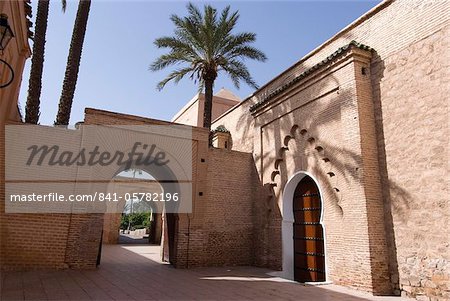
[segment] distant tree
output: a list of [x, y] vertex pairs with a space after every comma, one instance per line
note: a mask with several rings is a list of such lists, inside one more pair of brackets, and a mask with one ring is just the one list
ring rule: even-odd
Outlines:
[[56, 118], [55, 125], [68, 125], [70, 118], [73, 100], [77, 81], [81, 58], [83, 45], [86, 31], [87, 25], [91, 2], [91, 0], [79, 0], [78, 8], [72, 35], [68, 58], [66, 68], [62, 91], [59, 103], [58, 112]]
[[230, 6], [226, 7], [218, 17], [216, 9], [209, 5], [205, 5], [203, 13], [190, 2], [187, 6], [188, 16], [184, 17], [172, 15], [171, 20], [175, 26], [174, 36], [161, 37], [155, 40], [154, 44], [159, 48], [168, 48], [170, 53], [162, 55], [151, 64], [150, 70], [157, 71], [173, 65], [183, 64], [184, 66], [171, 72], [165, 79], [158, 83], [157, 87], [160, 91], [170, 80], [178, 83], [186, 74], [199, 85], [199, 91], [205, 90], [205, 100], [203, 124], [205, 128], [211, 129], [211, 122], [213, 91], [213, 85], [220, 71], [225, 71], [231, 79], [236, 88], [240, 88], [240, 81], [242, 80], [252, 87], [258, 88], [242, 59], [252, 59], [265, 62], [266, 58], [264, 53], [249, 45], [256, 40], [256, 34], [248, 32], [233, 34], [232, 32], [236, 25], [239, 18], [238, 11], [230, 13]]
[[129, 222], [129, 216], [130, 215], [123, 213], [121, 218], [120, 229], [124, 230], [128, 228]]
[[137, 229], [148, 228], [150, 227], [151, 217], [151, 213], [149, 212], [135, 212], [137, 213], [123, 214], [121, 219], [120, 228], [124, 230], [126, 229], [131, 230]]
[[[42, 85], [42, 79], [44, 60], [45, 50], [46, 34], [48, 21], [49, 5], [49, 0], [39, 0], [37, 6], [35, 29], [33, 41], [33, 51], [28, 89], [28, 93], [25, 111], [25, 120], [27, 123], [38, 124], [40, 113], [40, 100]], [[64, 13], [66, 9], [66, 0], [62, 0], [62, 9]]]

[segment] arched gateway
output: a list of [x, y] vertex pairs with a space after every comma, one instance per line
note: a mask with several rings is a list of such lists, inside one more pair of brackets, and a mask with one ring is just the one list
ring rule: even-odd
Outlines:
[[283, 250], [283, 277], [300, 282], [322, 282], [326, 281], [325, 239], [324, 230], [322, 223], [323, 208], [320, 190], [317, 183], [311, 175], [305, 172], [298, 172], [289, 179], [284, 189], [283, 196], [283, 224], [282, 228]]
[[320, 222], [322, 209], [320, 193], [317, 186], [310, 176], [305, 176], [298, 185], [294, 193], [293, 202], [294, 224], [293, 224], [294, 254], [294, 280], [301, 282], [312, 282], [325, 281], [325, 265], [324, 242], [323, 228]]

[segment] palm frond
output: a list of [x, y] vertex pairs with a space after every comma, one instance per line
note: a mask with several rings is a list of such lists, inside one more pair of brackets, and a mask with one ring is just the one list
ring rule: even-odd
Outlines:
[[254, 47], [250, 46], [239, 46], [232, 49], [226, 57], [233, 58], [239, 57], [253, 59], [255, 60], [262, 61], [268, 60], [265, 54], [261, 51]]
[[201, 25], [194, 20], [190, 18], [181, 18], [177, 16], [171, 16], [172, 20], [175, 24], [176, 28], [174, 32], [176, 38], [182, 42], [189, 45], [196, 52], [200, 54], [204, 53], [203, 44], [203, 38], [199, 29]]
[[235, 35], [230, 35], [226, 38], [225, 38], [223, 43], [223, 47], [220, 49], [219, 54], [224, 55], [225, 55], [234, 49], [234, 48], [239, 47], [245, 46], [246, 44], [254, 42], [256, 39], [256, 33], [245, 32]]
[[236, 88], [239, 88], [240, 86], [239, 82], [242, 80], [248, 84], [250, 86], [256, 89], [258, 88], [258, 86], [252, 77], [247, 67], [241, 62], [237, 60], [230, 60], [226, 66], [222, 66], [223, 69], [227, 72]]
[[202, 11], [191, 2], [187, 6], [187, 16], [181, 17], [174, 14], [170, 18], [175, 27], [173, 36], [156, 39], [154, 43], [156, 47], [168, 49], [168, 53], [160, 56], [151, 64], [149, 69], [153, 71], [161, 70], [171, 66], [184, 65], [173, 71], [163, 80], [158, 85], [158, 89], [162, 89], [169, 81], [178, 82], [188, 74], [193, 81], [203, 90], [205, 80], [215, 80], [219, 71], [225, 71], [238, 89], [242, 81], [256, 89], [257, 85], [242, 60], [250, 59], [264, 62], [267, 58], [264, 53], [251, 45], [256, 39], [256, 33], [246, 32], [232, 34], [239, 19], [239, 11], [231, 12], [230, 6], [225, 7], [220, 13], [210, 5], [205, 5]]
[[239, 15], [237, 11], [235, 12], [228, 18], [230, 7], [231, 6], [227, 6], [222, 12], [222, 14], [217, 28], [215, 40], [218, 42], [216, 49], [221, 49], [224, 45], [236, 24], [238, 19], [239, 19]]
[[214, 50], [215, 41], [214, 41], [217, 23], [217, 11], [213, 7], [209, 5], [205, 5], [204, 12], [204, 20], [202, 26], [199, 27], [204, 43], [204, 48], [206, 56], [206, 61], [212, 61], [214, 54]]
[[176, 83], [178, 83], [184, 76], [193, 71], [192, 68], [186, 67], [188, 68], [183, 68], [172, 71], [167, 77], [157, 84], [157, 89], [162, 90], [167, 83], [173, 80]]
[[190, 61], [189, 57], [184, 54], [186, 53], [180, 52], [171, 52], [171, 53], [164, 55], [162, 55], [155, 60], [149, 67], [149, 70], [154, 71], [162, 70], [163, 69], [169, 66], [179, 64], [185, 62], [185, 63], [189, 63]]
[[202, 15], [199, 9], [191, 2], [189, 2], [187, 6], [187, 11], [188, 9], [189, 16], [192, 20], [193, 22], [198, 24], [202, 23]]

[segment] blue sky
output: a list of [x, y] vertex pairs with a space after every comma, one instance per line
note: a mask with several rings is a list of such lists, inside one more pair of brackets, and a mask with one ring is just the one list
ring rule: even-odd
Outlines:
[[[173, 32], [173, 26], [169, 18], [171, 14], [185, 15], [186, 1], [115, 1], [93, 0], [88, 24], [78, 82], [73, 105], [70, 124], [83, 120], [84, 108], [91, 107], [165, 120], [169, 120], [197, 91], [197, 87], [187, 77], [177, 85], [170, 83], [161, 91], [156, 90], [156, 85], [170, 70], [155, 72], [148, 71], [148, 66], [155, 58], [164, 52], [153, 46], [153, 41], [160, 36], [169, 35]], [[264, 51], [268, 58], [265, 63], [248, 61], [247, 65], [257, 83], [261, 86], [300, 59], [305, 55], [380, 2], [367, 0], [363, 1], [208, 1], [220, 10], [227, 5], [231, 5], [232, 10], [240, 10], [240, 20], [235, 31], [251, 31], [257, 34], [255, 46]], [[41, 104], [40, 124], [53, 124], [56, 115], [75, 15], [78, 1], [68, 1], [67, 11], [62, 14], [60, 1], [51, 1], [47, 38]], [[243, 99], [255, 91], [243, 83], [240, 90], [236, 90], [225, 74], [221, 73], [214, 87], [216, 92], [222, 87], [228, 88]], [[24, 72], [19, 101], [23, 110], [26, 100], [30, 64], [32, 60], [28, 60]], [[33, 0], [34, 16], [36, 11], [37, 0]], [[197, 5], [201, 6], [206, 2], [194, 1]]]

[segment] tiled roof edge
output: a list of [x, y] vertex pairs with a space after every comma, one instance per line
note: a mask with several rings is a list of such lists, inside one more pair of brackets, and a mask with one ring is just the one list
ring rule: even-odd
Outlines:
[[220, 125], [216, 127], [217, 128], [211, 131], [214, 133], [220, 132], [223, 133], [230, 133], [230, 132], [224, 125]]
[[312, 73], [324, 65], [330, 62], [336, 58], [339, 57], [345, 53], [350, 49], [354, 47], [367, 51], [373, 51], [373, 48], [370, 47], [352, 40], [349, 44], [343, 46], [338, 49], [333, 53], [323, 60], [310, 68], [306, 70], [287, 83], [279, 87], [270, 93], [265, 97], [261, 100], [250, 107], [250, 112], [253, 112], [259, 108], [267, 104], [272, 98], [281, 93], [294, 84]]

